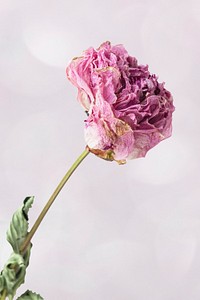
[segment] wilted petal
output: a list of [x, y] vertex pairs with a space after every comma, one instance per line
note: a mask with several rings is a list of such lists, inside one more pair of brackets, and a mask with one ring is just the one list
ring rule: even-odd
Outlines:
[[97, 50], [90, 48], [84, 52], [82, 57], [74, 58], [67, 68], [67, 77], [78, 89], [78, 99], [84, 108], [88, 113], [88, 117], [85, 122], [85, 138], [90, 151], [105, 159], [118, 161], [119, 163], [123, 163], [128, 159], [144, 157], [149, 150], [161, 141], [171, 135], [172, 127], [172, 114], [174, 110], [173, 99], [169, 91], [164, 88], [164, 83], [158, 83], [156, 75], [150, 73], [147, 65], [138, 65], [136, 58], [129, 56], [125, 48], [121, 45], [112, 46], [109, 42], [104, 42]]

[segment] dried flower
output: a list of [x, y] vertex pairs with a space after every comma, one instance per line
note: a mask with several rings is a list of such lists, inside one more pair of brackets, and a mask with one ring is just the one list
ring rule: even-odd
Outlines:
[[156, 76], [151, 74], [148, 70], [148, 66], [138, 65], [136, 58], [129, 56], [125, 48], [121, 45], [112, 46], [109, 42], [104, 42], [97, 50], [90, 48], [84, 52], [82, 56], [73, 59], [66, 70], [68, 79], [78, 88], [78, 99], [86, 111], [88, 116], [85, 122], [85, 139], [90, 151], [105, 159], [118, 161], [118, 163], [124, 163], [129, 159], [144, 157], [148, 151], [162, 140], [170, 136], [172, 128], [172, 114], [174, 110], [173, 99], [169, 91], [164, 88], [164, 83], [159, 83]]

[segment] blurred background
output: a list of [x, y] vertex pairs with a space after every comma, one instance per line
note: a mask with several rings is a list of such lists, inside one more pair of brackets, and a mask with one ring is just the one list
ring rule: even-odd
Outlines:
[[144, 159], [133, 160], [122, 166], [102, 160], [90, 154], [78, 169], [59, 196], [34, 238], [30, 265], [27, 273], [26, 282], [19, 290], [17, 296], [29, 289], [41, 294], [46, 300], [64, 299], [77, 300], [200, 300], [200, 294], [200, 167], [199, 111], [200, 45], [200, 0], [118, 0], [52, 1], [42, 0], [0, 0], [0, 202], [0, 263], [1, 269], [12, 251], [6, 240], [6, 231], [14, 211], [20, 207], [25, 196], [35, 195], [35, 202], [30, 212], [30, 226], [31, 226], [61, 178], [85, 147], [83, 132], [85, 114], [76, 99], [77, 91], [66, 79], [65, 69], [69, 61], [90, 46], [97, 47], [107, 39], [113, 44], [123, 44], [131, 55], [137, 57], [140, 64], [148, 64], [151, 72], [159, 75], [159, 82], [166, 81], [166, 88], [172, 92], [176, 108], [173, 121], [173, 136], [150, 151]]

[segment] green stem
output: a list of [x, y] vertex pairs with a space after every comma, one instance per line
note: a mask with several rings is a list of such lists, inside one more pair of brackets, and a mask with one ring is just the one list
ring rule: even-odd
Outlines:
[[0, 299], [1, 300], [5, 300], [6, 298], [6, 296], [7, 292], [5, 288], [3, 291], [3, 293]]
[[32, 238], [39, 226], [49, 209], [53, 203], [57, 196], [60, 192], [70, 177], [79, 165], [89, 153], [89, 151], [87, 147], [83, 152], [77, 159], [65, 175], [55, 190], [40, 214], [32, 228], [28, 234], [20, 249], [21, 253], [24, 253], [26, 250]]

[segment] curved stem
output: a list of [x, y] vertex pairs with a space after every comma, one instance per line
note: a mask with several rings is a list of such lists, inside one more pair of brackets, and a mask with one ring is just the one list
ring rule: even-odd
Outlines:
[[40, 214], [32, 228], [28, 234], [20, 249], [20, 252], [23, 253], [25, 252], [32, 238], [39, 226], [49, 209], [53, 203], [57, 196], [60, 192], [70, 177], [79, 165], [89, 153], [89, 151], [87, 147], [83, 152], [77, 159], [65, 175], [51, 196]]

